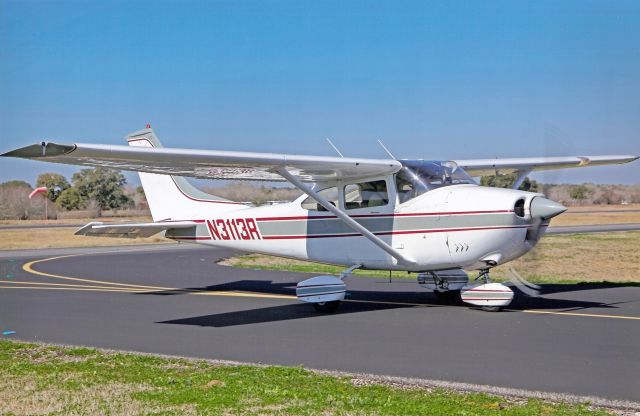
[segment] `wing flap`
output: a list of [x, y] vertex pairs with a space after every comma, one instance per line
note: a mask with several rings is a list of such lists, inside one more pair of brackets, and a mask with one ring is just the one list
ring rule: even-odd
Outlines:
[[74, 233], [76, 235], [106, 237], [121, 238], [143, 238], [152, 236], [160, 232], [170, 229], [182, 229], [196, 227], [198, 223], [191, 221], [182, 221], [180, 222], [162, 222], [140, 223], [108, 224], [101, 222], [92, 222], [85, 225]]

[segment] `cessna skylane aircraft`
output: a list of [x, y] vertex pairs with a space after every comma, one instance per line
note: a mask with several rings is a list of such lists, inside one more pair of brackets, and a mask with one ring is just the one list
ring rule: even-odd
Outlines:
[[[313, 304], [318, 311], [333, 312], [346, 294], [344, 279], [355, 269], [399, 270], [417, 273], [418, 283], [442, 296], [453, 294], [468, 303], [486, 310], [498, 310], [512, 301], [514, 294], [508, 286], [489, 281], [489, 269], [519, 257], [531, 250], [543, 235], [551, 219], [565, 211], [565, 207], [539, 193], [521, 191], [517, 189], [531, 171], [627, 163], [639, 158], [635, 156], [588, 156], [437, 161], [304, 156], [279, 154], [163, 148], [151, 128], [127, 135], [128, 146], [110, 145], [40, 143], [14, 150], [1, 155], [59, 163], [138, 171], [154, 221], [149, 223], [107, 224], [92, 222], [77, 231], [78, 235], [116, 237], [146, 237], [162, 232], [170, 239], [345, 266], [346, 270], [339, 276], [319, 276], [300, 282], [296, 290], [299, 299]], [[288, 181], [304, 193], [294, 202], [254, 207], [205, 193], [192, 186], [184, 177], [214, 179]], [[511, 190], [479, 186], [472, 177], [516, 172], [517, 178]], [[469, 284], [469, 276], [462, 270], [479, 270], [478, 283]]]

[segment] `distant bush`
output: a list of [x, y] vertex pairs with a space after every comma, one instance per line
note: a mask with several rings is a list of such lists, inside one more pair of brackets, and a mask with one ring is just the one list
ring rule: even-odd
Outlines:
[[[483, 186], [497, 187], [502, 188], [511, 188], [515, 183], [518, 177], [519, 176], [515, 173], [511, 174], [491, 175], [482, 176], [479, 183]], [[523, 191], [538, 192], [538, 182], [527, 177], [526, 177], [521, 184], [518, 189]]]
[[570, 196], [572, 199], [581, 200], [585, 200], [590, 195], [590, 191], [586, 186], [582, 185], [576, 185], [578, 186], [573, 186], [569, 191]]
[[[125, 193], [124, 186], [126, 183], [126, 178], [118, 171], [106, 168], [99, 167], [94, 169], [83, 169], [79, 172], [74, 174], [72, 178], [73, 187], [68, 189], [74, 189], [78, 193], [69, 195], [68, 199], [75, 205], [77, 196], [82, 201], [78, 204], [83, 207], [90, 207], [90, 201], [95, 201], [98, 209], [115, 209], [131, 207], [133, 203]], [[64, 196], [64, 191], [60, 196]]]
[[65, 210], [78, 210], [83, 209], [87, 206], [87, 201], [81, 196], [78, 190], [74, 187], [70, 187], [61, 192], [57, 198], [56, 203], [59, 207]]

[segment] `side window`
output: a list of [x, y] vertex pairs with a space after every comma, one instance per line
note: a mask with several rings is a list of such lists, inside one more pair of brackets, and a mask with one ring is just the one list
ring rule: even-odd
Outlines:
[[[330, 201], [334, 206], [338, 206], [338, 191], [337, 187], [331, 187], [319, 191], [318, 193], [326, 199]], [[325, 208], [312, 198], [308, 197], [302, 202], [301, 206], [303, 209], [315, 211], [327, 211]]]
[[389, 201], [387, 190], [386, 181], [383, 180], [346, 185], [344, 189], [345, 201], [345, 207], [347, 210], [352, 209], [374, 207], [387, 205]]

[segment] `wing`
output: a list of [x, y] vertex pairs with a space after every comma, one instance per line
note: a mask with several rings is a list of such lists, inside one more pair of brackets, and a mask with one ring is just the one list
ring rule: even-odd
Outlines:
[[115, 145], [81, 144], [60, 144], [43, 142], [11, 151], [1, 155], [66, 164], [105, 167], [124, 170], [211, 179], [236, 179], [282, 181], [283, 177], [275, 171], [285, 168], [303, 182], [320, 182], [338, 179], [349, 179], [383, 175], [394, 173], [401, 168], [400, 162], [390, 159], [366, 159], [241, 152], [198, 150], [191, 149], [135, 147]]
[[612, 164], [621, 164], [631, 162], [639, 158], [638, 156], [624, 155], [609, 155], [607, 156], [582, 156], [560, 157], [521, 158], [487, 159], [459, 160], [454, 161], [468, 173], [472, 176], [479, 176], [501, 174], [507, 174], [517, 172], [525, 172], [592, 166]]
[[170, 229], [180, 229], [196, 227], [198, 223], [190, 221], [182, 221], [178, 222], [162, 222], [140, 223], [106, 224], [99, 222], [91, 222], [76, 231], [74, 235], [92, 236], [122, 238], [138, 238], [149, 237], [163, 231]]

